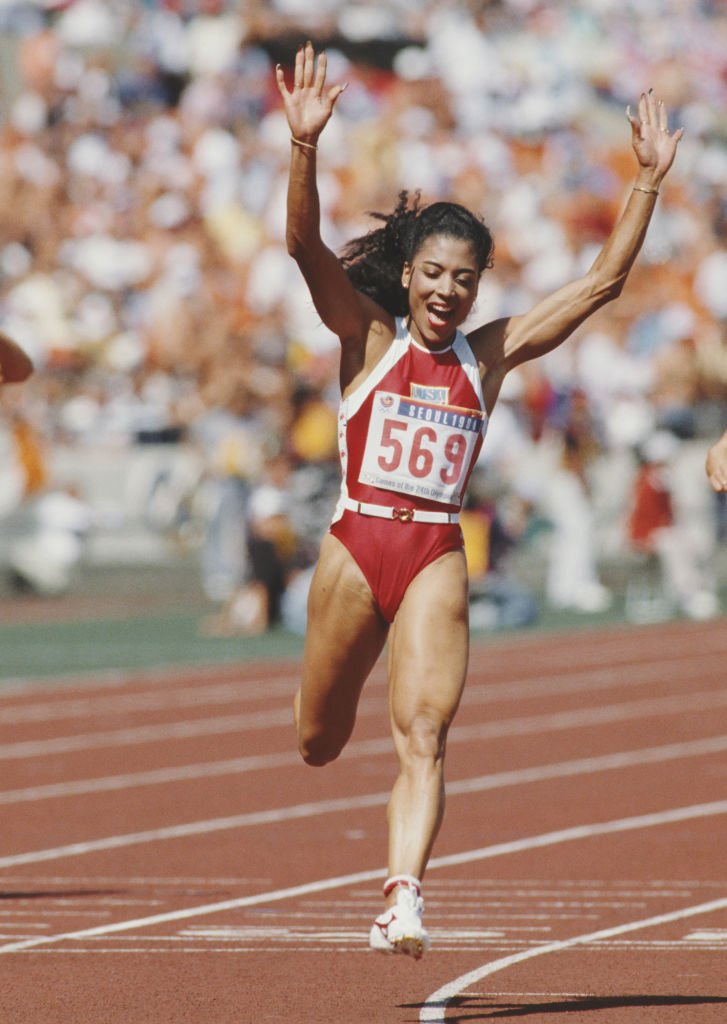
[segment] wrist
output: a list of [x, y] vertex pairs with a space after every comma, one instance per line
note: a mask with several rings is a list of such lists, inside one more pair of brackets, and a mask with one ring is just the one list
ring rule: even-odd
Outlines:
[[292, 145], [299, 148], [310, 151], [315, 151], [318, 147], [318, 137], [302, 135], [297, 136], [291, 132], [290, 139]]
[[636, 176], [632, 187], [644, 191], [659, 193], [660, 188], [663, 180], [663, 175], [656, 174], [642, 169]]

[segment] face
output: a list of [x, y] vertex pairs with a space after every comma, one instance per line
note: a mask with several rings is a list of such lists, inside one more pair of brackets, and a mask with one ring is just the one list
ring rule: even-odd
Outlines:
[[469, 315], [477, 295], [480, 273], [471, 244], [464, 240], [442, 235], [428, 237], [415, 255], [412, 264], [405, 264], [402, 276], [402, 285], [408, 289], [410, 316], [410, 330], [415, 339], [428, 347], [438, 347], [451, 343], [457, 328]]

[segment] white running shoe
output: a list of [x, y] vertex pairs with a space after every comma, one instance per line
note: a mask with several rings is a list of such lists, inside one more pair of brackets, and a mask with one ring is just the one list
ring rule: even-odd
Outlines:
[[369, 944], [372, 949], [388, 954], [399, 953], [411, 956], [418, 960], [430, 948], [430, 940], [427, 932], [422, 923], [422, 915], [424, 907], [423, 899], [415, 889], [402, 886], [397, 894], [396, 903], [376, 918], [370, 933]]

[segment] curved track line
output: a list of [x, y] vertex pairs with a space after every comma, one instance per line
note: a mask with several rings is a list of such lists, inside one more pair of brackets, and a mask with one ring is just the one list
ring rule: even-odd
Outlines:
[[579, 945], [606, 939], [632, 932], [727, 908], [727, 897], [674, 911], [554, 942], [493, 961], [464, 975], [445, 985], [428, 997], [419, 1017], [420, 1024], [446, 1024], [446, 1010], [451, 1001], [464, 990], [485, 977], [532, 958], [564, 950]]
[[[146, 917], [123, 921], [76, 931], [35, 937], [0, 946], [0, 954], [18, 953], [39, 946], [112, 934], [238, 909], [269, 903], [385, 878], [385, 868], [380, 868], [325, 879], [244, 897], [165, 912]], [[727, 814], [727, 800], [704, 804], [694, 805], [600, 823], [587, 824], [442, 857], [433, 858], [429, 863], [428, 870], [462, 864], [599, 836], [660, 826], [690, 820]], [[579, 941], [586, 941], [586, 937], [580, 937]]]
[[[390, 800], [390, 791], [350, 796], [186, 823], [11, 855], [0, 858], [0, 869], [82, 855], [90, 853], [249, 827], [272, 824], [320, 815], [384, 806]], [[712, 738], [593, 757], [497, 773], [451, 782], [446, 786], [449, 797], [489, 790], [626, 768], [724, 752], [727, 748], [727, 735]]]

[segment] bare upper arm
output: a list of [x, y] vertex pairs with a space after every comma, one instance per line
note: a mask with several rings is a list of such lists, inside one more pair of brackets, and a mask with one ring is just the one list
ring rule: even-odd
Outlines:
[[325, 326], [339, 337], [342, 347], [340, 376], [341, 392], [345, 391], [370, 372], [393, 340], [395, 329], [394, 318], [373, 300], [354, 288], [336, 255], [324, 243], [320, 242], [293, 254], [305, 280], [315, 307]]
[[504, 373], [519, 364], [549, 352], [568, 338], [571, 333], [602, 305], [614, 296], [610, 290], [597, 287], [594, 277], [586, 276], [568, 284], [541, 300], [527, 313], [499, 319], [474, 330], [468, 337], [474, 353], [483, 365], [485, 374], [501, 367]]
[[491, 412], [505, 376], [514, 367], [551, 351], [567, 339], [570, 334], [613, 295], [605, 289], [599, 291], [590, 275], [564, 286], [539, 302], [527, 313], [498, 319], [476, 329], [468, 334], [468, 340], [479, 365], [486, 407]]
[[360, 293], [354, 288], [335, 253], [319, 239], [291, 253], [304, 277], [314, 305], [325, 326], [340, 338], [342, 342], [362, 340], [367, 332], [367, 312]]

